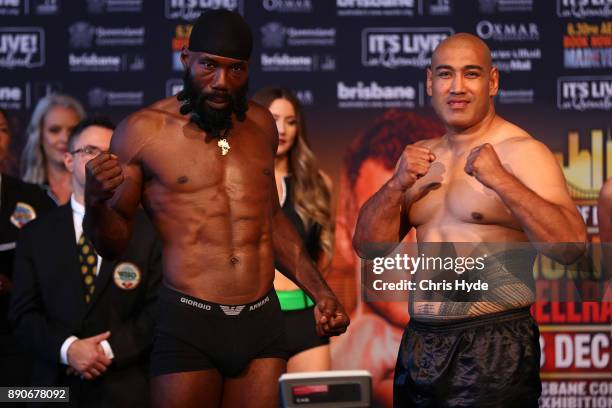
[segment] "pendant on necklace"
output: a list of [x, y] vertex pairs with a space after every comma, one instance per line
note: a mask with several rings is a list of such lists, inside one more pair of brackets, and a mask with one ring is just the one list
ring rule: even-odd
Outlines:
[[223, 139], [219, 139], [217, 144], [221, 149], [221, 153], [223, 156], [227, 155], [230, 149], [230, 145], [229, 144], [225, 138], [221, 138]]

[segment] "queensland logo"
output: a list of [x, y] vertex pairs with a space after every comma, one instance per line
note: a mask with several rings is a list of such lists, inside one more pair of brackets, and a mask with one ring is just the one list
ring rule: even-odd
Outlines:
[[144, 91], [119, 91], [107, 90], [100, 88], [93, 88], [88, 93], [88, 98], [90, 106], [98, 108], [104, 107], [141, 106], [144, 101]]
[[533, 89], [500, 89], [497, 94], [496, 101], [501, 104], [532, 104], [534, 101], [535, 93]]
[[262, 45], [267, 48], [283, 48], [285, 41], [286, 30], [283, 25], [277, 22], [271, 22], [261, 27], [262, 41]]
[[135, 27], [109, 27], [93, 26], [85, 22], [76, 22], [69, 27], [70, 41], [70, 45], [74, 48], [90, 48], [94, 44], [97, 46], [135, 46], [144, 45], [145, 31], [145, 26]]
[[339, 16], [415, 16], [415, 0], [336, 0], [337, 14]]
[[69, 31], [70, 39], [69, 41], [72, 48], [90, 48], [92, 44], [95, 33], [95, 29], [96, 28], [85, 22], [76, 22], [71, 25], [68, 30]]
[[[396, 107], [415, 108], [417, 101], [417, 90], [412, 86], [393, 86], [379, 85], [375, 80], [368, 83], [359, 81], [354, 85], [349, 85], [342, 82], [337, 82], [337, 99], [339, 108], [385, 108]], [[422, 89], [422, 83], [418, 86]]]
[[335, 45], [336, 28], [308, 27], [287, 27], [277, 22], [271, 22], [261, 27], [262, 39], [262, 45], [267, 48], [281, 48], [286, 44], [290, 46], [331, 46]]
[[24, 98], [25, 94], [23, 89], [17, 86], [0, 86], [0, 108], [5, 109], [16, 110], [24, 108]]
[[590, 18], [606, 18], [612, 16], [612, 1], [608, 0], [557, 0], [557, 15], [560, 17], [581, 18], [579, 19]]
[[497, 12], [530, 12], [533, 10], [533, 6], [534, 0], [479, 0], [479, 9], [481, 13], [486, 14], [493, 14]]
[[16, 68], [36, 68], [44, 65], [45, 61], [45, 42], [44, 29], [37, 27], [0, 27], [0, 67], [9, 69]]
[[139, 284], [141, 280], [141, 273], [139, 269], [135, 264], [128, 262], [123, 262], [118, 265], [114, 270], [113, 274], [113, 278], [115, 285], [121, 289], [126, 290], [132, 290], [136, 288]]
[[557, 104], [559, 109], [564, 110], [575, 110], [579, 111], [594, 110], [612, 110], [612, 76], [577, 76], [575, 77], [559, 77], [557, 83]]
[[11, 223], [20, 229], [29, 222], [36, 218], [36, 212], [33, 207], [26, 203], [22, 202], [17, 202], [14, 210], [10, 218]]
[[243, 14], [243, 0], [165, 0], [165, 15], [167, 19], [181, 19], [190, 21], [195, 19], [203, 12], [210, 9], [219, 9], [221, 8], [236, 11]]
[[88, 97], [89, 105], [93, 107], [104, 107], [106, 104], [107, 96], [107, 92], [100, 88], [92, 88], [88, 93]]
[[[19, 16], [22, 12], [22, 0], [0, 0], [0, 16]], [[23, 0], [24, 2], [28, 0]]]
[[495, 23], [485, 20], [478, 22], [476, 27], [476, 31], [479, 37], [485, 40], [506, 41], [538, 41], [540, 37], [538, 25], [534, 23]]
[[262, 0], [262, 5], [264, 9], [270, 12], [287, 13], [310, 13], [313, 9], [312, 0]]
[[362, 31], [362, 65], [370, 67], [380, 66], [388, 68], [407, 67], [423, 68], [429, 65], [433, 51], [441, 41], [453, 34], [454, 30], [449, 27], [433, 28], [367, 28]]

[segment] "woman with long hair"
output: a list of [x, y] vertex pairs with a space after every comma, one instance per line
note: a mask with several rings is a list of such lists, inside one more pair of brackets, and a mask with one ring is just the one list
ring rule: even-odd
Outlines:
[[20, 167], [20, 174], [23, 181], [40, 185], [46, 188], [50, 196], [59, 204], [65, 204], [71, 196], [71, 175], [65, 167], [63, 160], [64, 154], [67, 150], [68, 136], [77, 123], [85, 117], [85, 113], [80, 103], [70, 95], [52, 94], [40, 99], [35, 107], [26, 131], [27, 141], [22, 153]]
[[[253, 97], [254, 101], [269, 109], [275, 119], [279, 135], [279, 143], [275, 160], [275, 174], [277, 190], [282, 209], [294, 225], [312, 259], [322, 271], [331, 259], [333, 236], [330, 208], [331, 204], [331, 180], [320, 168], [307, 140], [304, 119], [300, 102], [290, 91], [280, 88], [266, 88], [257, 92]], [[289, 355], [287, 372], [329, 370], [331, 365], [328, 339], [317, 336], [315, 326], [313, 301], [287, 277], [276, 271], [274, 285], [284, 313]]]

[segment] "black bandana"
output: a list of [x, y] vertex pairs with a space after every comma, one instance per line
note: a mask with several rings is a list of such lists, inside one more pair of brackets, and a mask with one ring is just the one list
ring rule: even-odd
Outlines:
[[189, 44], [188, 48], [190, 51], [203, 52], [224, 57], [233, 58], [243, 60], [249, 60], [253, 45], [251, 29], [242, 16], [238, 13], [224, 9], [218, 9], [214, 10], [209, 10], [201, 14], [194, 24], [189, 39]]

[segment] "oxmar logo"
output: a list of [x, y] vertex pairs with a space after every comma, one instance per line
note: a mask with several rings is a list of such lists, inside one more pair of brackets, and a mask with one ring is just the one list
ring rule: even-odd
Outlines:
[[165, 15], [167, 19], [175, 19], [194, 20], [203, 12], [209, 9], [218, 9], [222, 8], [237, 11], [243, 15], [243, 0], [166, 0], [165, 5]]
[[45, 42], [44, 29], [37, 27], [0, 27], [0, 67], [5, 68], [36, 68], [44, 65], [45, 61]]
[[[412, 108], [416, 107], [417, 95], [416, 87], [403, 85], [401, 86], [383, 86], [374, 81], [367, 83], [359, 81], [354, 85], [348, 85], [343, 82], [337, 82], [337, 99], [339, 108], [389, 108], [393, 107]], [[420, 91], [422, 91], [422, 84], [419, 84]]]
[[580, 77], [559, 77], [557, 83], [557, 92], [558, 108], [562, 110], [575, 110], [579, 111], [592, 110], [612, 110], [612, 76], [586, 76]]
[[559, 17], [588, 18], [607, 18], [612, 16], [612, 1], [608, 0], [557, 0], [557, 13]]
[[262, 39], [262, 45], [267, 48], [282, 48], [286, 44], [290, 46], [331, 46], [335, 45], [336, 28], [327, 28], [315, 27], [309, 28], [287, 27], [278, 22], [270, 22], [261, 27]]
[[476, 31], [479, 37], [485, 40], [506, 41], [515, 41], [519, 42], [524, 41], [538, 41], [540, 37], [538, 25], [534, 23], [493, 23], [484, 19], [477, 24]]
[[365, 67], [383, 66], [387, 68], [408, 67], [423, 68], [429, 65], [433, 51], [441, 41], [454, 33], [453, 29], [449, 27], [432, 27], [430, 28], [367, 28], [362, 31], [362, 62]]
[[411, 16], [415, 15], [415, 0], [336, 0], [337, 14], [339, 16]]

